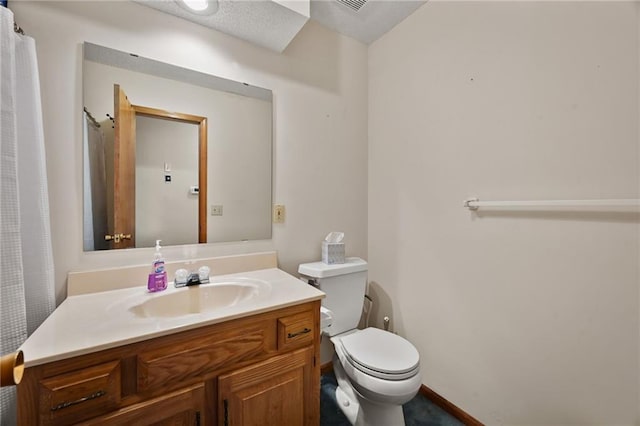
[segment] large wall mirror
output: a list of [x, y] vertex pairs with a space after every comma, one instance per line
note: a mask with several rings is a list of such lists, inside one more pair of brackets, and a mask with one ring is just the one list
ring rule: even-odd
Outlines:
[[83, 77], [84, 227], [84, 251], [154, 246], [156, 239], [161, 239], [164, 245], [174, 245], [271, 239], [272, 169], [272, 91], [248, 85], [89, 43], [84, 43]]

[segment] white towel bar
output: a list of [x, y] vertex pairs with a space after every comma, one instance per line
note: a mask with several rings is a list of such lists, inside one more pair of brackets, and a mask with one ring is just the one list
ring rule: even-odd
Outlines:
[[546, 200], [524, 201], [481, 201], [477, 198], [471, 198], [464, 201], [464, 206], [471, 210], [476, 210], [481, 207], [554, 207], [609, 206], [617, 206], [640, 207], [640, 199], [603, 199], [581, 200]]

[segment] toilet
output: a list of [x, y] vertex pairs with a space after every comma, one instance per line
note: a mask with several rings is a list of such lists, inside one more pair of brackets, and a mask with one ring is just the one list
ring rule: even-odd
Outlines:
[[298, 270], [303, 280], [317, 287], [327, 295], [322, 302], [323, 334], [330, 336], [335, 350], [333, 368], [338, 384], [336, 391], [337, 403], [352, 425], [400, 426], [405, 425], [402, 406], [416, 395], [421, 385], [418, 351], [409, 341], [393, 333], [372, 327], [361, 330], [357, 329], [362, 312], [367, 282], [367, 263], [359, 258], [345, 258], [345, 263], [329, 265], [319, 262], [301, 264]]

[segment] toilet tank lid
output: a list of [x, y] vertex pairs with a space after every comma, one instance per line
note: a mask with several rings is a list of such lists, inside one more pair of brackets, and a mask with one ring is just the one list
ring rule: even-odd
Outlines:
[[347, 274], [365, 271], [367, 271], [367, 262], [357, 257], [347, 257], [344, 264], [326, 264], [322, 262], [316, 262], [301, 264], [299, 266], [298, 273], [314, 278], [323, 278]]

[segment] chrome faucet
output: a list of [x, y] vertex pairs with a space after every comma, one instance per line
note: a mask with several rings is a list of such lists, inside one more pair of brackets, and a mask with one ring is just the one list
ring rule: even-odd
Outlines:
[[178, 269], [175, 274], [174, 282], [174, 286], [177, 288], [186, 286], [190, 286], [203, 284], [210, 283], [209, 278], [210, 268], [207, 266], [201, 266], [197, 272], [193, 272], [189, 273], [186, 269]]

